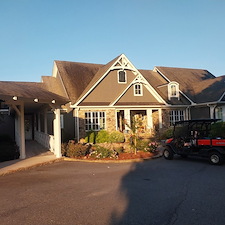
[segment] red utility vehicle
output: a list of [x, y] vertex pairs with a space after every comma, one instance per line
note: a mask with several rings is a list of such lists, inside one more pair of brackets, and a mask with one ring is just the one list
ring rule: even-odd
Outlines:
[[214, 138], [209, 137], [209, 134], [212, 124], [218, 121], [217, 119], [203, 119], [199, 120], [189, 120], [176, 122], [174, 125], [173, 136], [172, 138], [166, 140], [163, 154], [165, 159], [172, 159], [175, 154], [179, 155], [183, 157], [192, 156], [196, 156], [206, 158], [208, 158], [211, 163], [215, 165], [223, 163], [225, 158], [225, 138], [221, 137], [212, 137]]

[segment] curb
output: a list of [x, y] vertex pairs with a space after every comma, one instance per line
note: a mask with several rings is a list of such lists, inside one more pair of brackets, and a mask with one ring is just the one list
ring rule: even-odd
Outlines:
[[160, 152], [159, 154], [151, 157], [145, 158], [134, 159], [122, 160], [113, 160], [115, 159], [109, 160], [104, 160], [98, 159], [100, 160], [94, 160], [82, 159], [70, 158], [64, 157], [63, 159], [64, 161], [79, 162], [96, 163], [123, 163], [138, 162], [142, 162], [147, 160], [156, 159], [162, 157], [162, 155]]
[[3, 176], [17, 172], [22, 171], [29, 170], [29, 169], [45, 165], [54, 163], [59, 161], [63, 161], [63, 158], [58, 158], [60, 159], [55, 159], [48, 161], [40, 163], [35, 164], [30, 166], [23, 167], [16, 169], [8, 170], [8, 171], [0, 173], [0, 177]]

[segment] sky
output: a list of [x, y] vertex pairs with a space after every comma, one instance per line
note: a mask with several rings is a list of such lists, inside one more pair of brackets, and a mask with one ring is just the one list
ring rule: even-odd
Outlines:
[[53, 61], [57, 60], [105, 64], [121, 54], [125, 54], [137, 69], [145, 69], [152, 70], [155, 66], [178, 67], [187, 68], [206, 69], [216, 76], [225, 75], [225, 0], [0, 0], [0, 81], [26, 81], [37, 82], [41, 81], [41, 76], [52, 75]]

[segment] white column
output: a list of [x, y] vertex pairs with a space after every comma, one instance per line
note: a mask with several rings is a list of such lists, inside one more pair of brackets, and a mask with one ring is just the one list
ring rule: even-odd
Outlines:
[[162, 109], [160, 109], [158, 110], [159, 114], [159, 128], [162, 128]]
[[152, 109], [147, 109], [147, 128], [149, 129], [153, 129], [153, 124], [152, 113]]
[[25, 131], [24, 116], [24, 103], [21, 103], [20, 108], [20, 114], [19, 118], [20, 120], [20, 159], [24, 159], [26, 158], [25, 143]]
[[213, 119], [214, 119], [214, 114], [216, 105], [212, 105], [208, 107], [210, 107], [210, 118]]
[[[126, 122], [129, 126], [131, 125], [130, 116], [130, 110], [129, 109], [125, 109], [124, 112], [124, 118]], [[126, 125], [125, 124], [125, 129], [128, 130], [130, 130], [128, 126]]]
[[62, 156], [61, 153], [61, 134], [60, 117], [60, 109], [55, 109], [54, 112], [55, 116], [54, 123], [54, 149], [55, 147], [54, 152], [54, 153], [58, 159], [59, 158]]

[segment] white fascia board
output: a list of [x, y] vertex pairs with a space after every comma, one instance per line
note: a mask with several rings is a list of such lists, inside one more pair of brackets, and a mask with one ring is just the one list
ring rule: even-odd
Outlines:
[[225, 91], [221, 96], [218, 101], [219, 103], [221, 101], [225, 94]]
[[180, 93], [186, 98], [187, 98], [187, 100], [191, 102], [192, 106], [193, 105], [197, 104], [194, 102], [187, 96], [181, 91], [179, 90]]
[[56, 78], [58, 73], [59, 77], [59, 78], [64, 91], [65, 92], [68, 99], [69, 99], [69, 96], [64, 84], [60, 74], [58, 70], [58, 68], [55, 61], [54, 62], [52, 74], [52, 76]]
[[161, 74], [163, 78], [169, 82], [171, 82], [160, 70], [156, 67], [154, 67], [154, 71], [155, 70]]
[[57, 76], [58, 69], [55, 61], [53, 63], [52, 76], [55, 77]]
[[[103, 74], [101, 78], [97, 81], [96, 82], [85, 95], [83, 95], [81, 99], [76, 103], [71, 107], [75, 107], [79, 105], [81, 101], [82, 102], [85, 99], [92, 90], [105, 78], [110, 71], [116, 69], [114, 68], [119, 69], [125, 69], [133, 71], [137, 71], [137, 70], [124, 54], [121, 54], [120, 56], [110, 68]], [[132, 66], [130, 67], [131, 66], [126, 67], [121, 65], [121, 67], [115, 66], [121, 59], [121, 58], [125, 58], [127, 62]]]

